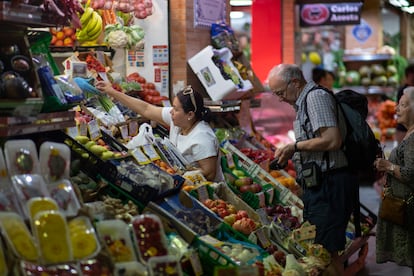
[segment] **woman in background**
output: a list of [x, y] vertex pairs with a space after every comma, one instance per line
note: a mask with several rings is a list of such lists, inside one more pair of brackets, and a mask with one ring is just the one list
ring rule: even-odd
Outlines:
[[[414, 193], [414, 87], [410, 86], [404, 89], [403, 94], [396, 108], [397, 122], [405, 127], [407, 131], [401, 142], [392, 151], [388, 160], [382, 158], [375, 160], [375, 165], [378, 171], [387, 173], [386, 180], [387, 188], [384, 190], [390, 189], [392, 194], [397, 197], [407, 199], [411, 193]], [[412, 268], [414, 273], [414, 217], [407, 218], [407, 224], [403, 226], [397, 225], [379, 218], [376, 233], [376, 257], [377, 263], [384, 263], [390, 261], [402, 266], [407, 266]]]

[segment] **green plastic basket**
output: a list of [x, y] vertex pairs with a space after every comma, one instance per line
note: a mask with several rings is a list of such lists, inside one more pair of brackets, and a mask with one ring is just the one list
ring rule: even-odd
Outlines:
[[43, 54], [45, 55], [50, 66], [55, 76], [61, 74], [59, 69], [54, 59], [51, 54], [49, 47], [52, 37], [52, 36], [49, 32], [45, 31], [32, 31], [32, 30], [27, 32], [27, 36], [29, 41], [30, 47], [30, 49], [33, 55], [39, 54]]

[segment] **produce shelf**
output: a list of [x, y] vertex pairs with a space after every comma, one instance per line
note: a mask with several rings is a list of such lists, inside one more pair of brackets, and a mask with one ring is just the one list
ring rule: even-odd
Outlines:
[[359, 61], [363, 62], [370, 61], [383, 61], [390, 60], [392, 57], [392, 55], [388, 54], [364, 54], [360, 55], [344, 55], [343, 57], [343, 61], [346, 62], [354, 62]]
[[69, 127], [75, 126], [74, 115], [75, 117], [75, 111], [66, 111], [64, 112], [41, 113], [36, 116], [22, 117], [0, 117], [0, 136], [3, 137], [21, 135], [50, 131], [63, 129]]
[[392, 96], [392, 94], [396, 92], [396, 88], [395, 87], [387, 86], [344, 86], [339, 89], [341, 92], [341, 90], [350, 89], [355, 91], [364, 95], [383, 95], [383, 94], [387, 95]]
[[0, 21], [6, 22], [12, 24], [24, 25], [34, 27], [39, 27], [54, 26], [58, 25], [64, 22], [56, 22], [56, 19], [51, 18], [54, 16], [43, 12], [42, 8], [38, 5], [31, 5], [20, 3], [15, 3], [11, 1], [0, 1]]

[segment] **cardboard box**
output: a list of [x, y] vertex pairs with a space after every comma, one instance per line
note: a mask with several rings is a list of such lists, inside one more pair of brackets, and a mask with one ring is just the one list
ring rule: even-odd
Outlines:
[[[194, 56], [188, 60], [190, 66], [201, 82], [209, 95], [213, 101], [225, 99], [228, 100], [240, 99], [254, 87], [249, 80], [243, 80], [240, 75], [239, 72], [234, 65], [232, 61], [232, 53], [228, 48], [216, 49], [215, 50], [210, 44]], [[217, 66], [213, 60], [213, 56], [217, 57], [225, 63], [238, 78], [240, 85], [236, 85], [234, 81], [230, 79], [225, 79]]]

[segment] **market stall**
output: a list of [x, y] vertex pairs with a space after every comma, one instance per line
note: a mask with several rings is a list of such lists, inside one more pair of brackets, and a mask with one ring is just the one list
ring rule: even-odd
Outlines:
[[[1, 121], [0, 136], [4, 138], [0, 154], [0, 168], [2, 172], [0, 225], [2, 240], [0, 247], [0, 274], [6, 275], [215, 275], [234, 273], [249, 275], [282, 275], [295, 272], [301, 275], [319, 275], [329, 267], [330, 256], [322, 246], [314, 243], [315, 227], [302, 219], [302, 204], [293, 166], [277, 169], [269, 169], [275, 147], [254, 130], [249, 111], [254, 93], [263, 88], [237, 48], [220, 44], [222, 34], [187, 62], [207, 92], [205, 103], [215, 112], [214, 131], [220, 143], [221, 163], [226, 181], [217, 183], [206, 180], [199, 170], [194, 170], [171, 142], [165, 129], [132, 112], [94, 87], [96, 80], [108, 80], [117, 90], [155, 105], [169, 105], [168, 60], [164, 54], [166, 45], [154, 38], [143, 39], [143, 34], [153, 22], [145, 21], [165, 10], [158, 7], [162, 1], [139, 1], [132, 7], [120, 1], [116, 8], [107, 6], [115, 2], [88, 1], [74, 4], [63, 13], [61, 6], [40, 7], [32, 3], [13, 6], [5, 2], [1, 7], [2, 21], [12, 26], [10, 31], [1, 31], [0, 35], [12, 39], [0, 43], [1, 60], [4, 65], [0, 105]], [[376, 222], [375, 214], [362, 209], [361, 221], [349, 221], [347, 249], [342, 253], [344, 264], [353, 253], [359, 252], [359, 259], [346, 270], [350, 275], [361, 269], [367, 250], [366, 242]], [[119, 69], [116, 51], [135, 50], [133, 66], [140, 70]], [[354, 223], [362, 223], [363, 237], [355, 237]], [[149, 58], [148, 47], [156, 52]], [[33, 15], [28, 19], [22, 16], [28, 12]], [[229, 123], [229, 116], [235, 123]]]

